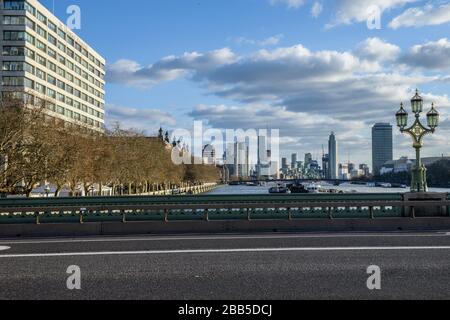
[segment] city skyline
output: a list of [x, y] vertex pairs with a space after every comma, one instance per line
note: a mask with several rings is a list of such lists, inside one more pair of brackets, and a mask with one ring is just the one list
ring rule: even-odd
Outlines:
[[[341, 138], [341, 152], [351, 153], [353, 162], [370, 163], [370, 128], [377, 122], [395, 123], [394, 114], [401, 101], [408, 102], [417, 86], [422, 90], [427, 110], [434, 101], [442, 113], [442, 130], [432, 137], [429, 145], [424, 148], [424, 156], [438, 156], [450, 146], [446, 138], [449, 101], [447, 88], [449, 64], [448, 15], [449, 0], [430, 4], [426, 1], [386, 1], [381, 8], [382, 29], [368, 29], [366, 9], [375, 1], [338, 1], [322, 2], [321, 10], [311, 1], [292, 2], [282, 1], [231, 1], [212, 5], [205, 1], [165, 2], [141, 2], [139, 12], [128, 13], [132, 8], [121, 8], [101, 2], [61, 0], [56, 3], [55, 12], [62, 19], [69, 4], [80, 5], [83, 15], [82, 29], [78, 32], [107, 59], [107, 125], [119, 120], [127, 127], [134, 127], [152, 132], [161, 125], [173, 128], [190, 128], [193, 120], [205, 120], [213, 128], [281, 128], [281, 155], [288, 157], [294, 152], [309, 152], [319, 156], [327, 134], [334, 130]], [[408, 139], [394, 131], [395, 158], [413, 155]], [[407, 18], [412, 9], [423, 13], [423, 17], [413, 28]], [[249, 12], [258, 12], [250, 18], [238, 19]], [[117, 41], [108, 41], [108, 34], [117, 34]], [[122, 14], [138, 22], [137, 27], [126, 18], [121, 20]], [[190, 15], [188, 26], [180, 13]], [[49, 9], [53, 1], [41, 0]], [[144, 42], [138, 35], [145, 32]], [[101, 18], [96, 12], [106, 12]]]

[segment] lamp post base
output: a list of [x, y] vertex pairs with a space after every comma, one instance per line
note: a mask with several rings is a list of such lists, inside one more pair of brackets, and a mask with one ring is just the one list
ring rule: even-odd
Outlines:
[[424, 193], [428, 192], [427, 177], [427, 171], [426, 166], [422, 165], [418, 167], [417, 166], [413, 168], [412, 175], [411, 192], [414, 193]]

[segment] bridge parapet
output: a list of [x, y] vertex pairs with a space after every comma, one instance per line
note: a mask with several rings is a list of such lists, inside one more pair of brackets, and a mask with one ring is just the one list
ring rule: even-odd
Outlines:
[[278, 220], [319, 219], [339, 219], [416, 218], [415, 210], [433, 210], [440, 208], [439, 215], [434, 214], [429, 216], [450, 216], [450, 201], [447, 196], [438, 200], [426, 201], [410, 201], [401, 194], [314, 194], [306, 195], [296, 195], [212, 196], [191, 196], [96, 198], [71, 198], [41, 199], [12, 199], [0, 200], [0, 224], [32, 224], [65, 223], [114, 222], [164, 221], [168, 223], [176, 221]]

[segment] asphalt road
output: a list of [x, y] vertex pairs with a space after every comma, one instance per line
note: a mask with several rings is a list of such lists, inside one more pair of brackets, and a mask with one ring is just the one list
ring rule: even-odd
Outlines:
[[[212, 300], [271, 299], [275, 300], [294, 299], [450, 299], [450, 233], [443, 232], [411, 234], [404, 233], [386, 234], [287, 234], [178, 236], [60, 239], [0, 240], [0, 299], [141, 299]], [[81, 271], [81, 290], [68, 290], [66, 284], [68, 267], [74, 265], [79, 266]], [[381, 272], [381, 290], [368, 290], [367, 285], [367, 268], [372, 265], [380, 266]]]

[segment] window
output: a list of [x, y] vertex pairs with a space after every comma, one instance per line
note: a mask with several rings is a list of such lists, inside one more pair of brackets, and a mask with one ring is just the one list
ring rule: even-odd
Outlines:
[[49, 34], [48, 35], [48, 41], [55, 46], [57, 46], [57, 39], [53, 36]]
[[52, 77], [54, 76], [48, 75], [47, 78], [48, 83], [49, 83], [56, 86], [56, 78]]
[[35, 90], [39, 93], [45, 95], [46, 91], [46, 87], [41, 84], [37, 82], [35, 84]]
[[59, 80], [57, 80], [57, 84], [58, 88], [63, 89], [61, 90], [65, 90], [65, 83]]
[[38, 68], [36, 68], [36, 77], [40, 78], [42, 80], [46, 81], [46, 73]]
[[57, 96], [57, 100], [60, 102], [65, 103], [65, 96], [62, 94], [58, 93]]
[[62, 114], [60, 115], [64, 115], [65, 113], [65, 109], [63, 107], [59, 106], [57, 106], [57, 113]]
[[3, 68], [2, 66], [3, 71], [7, 71], [18, 72], [25, 71], [34, 74], [34, 67], [29, 64], [25, 62], [9, 61], [4, 61], [3, 64]]
[[56, 64], [52, 63], [53, 62], [48, 61], [48, 68], [54, 72], [55, 72], [56, 74], [57, 70]]
[[4, 31], [3, 35], [3, 39], [7, 41], [24, 41], [26, 37], [25, 35], [26, 33], [22, 31]]
[[64, 78], [65, 78], [66, 73], [64, 69], [58, 67], [58, 75]]
[[30, 58], [34, 60], [35, 60], [35, 52], [33, 50], [26, 48], [25, 49], [25, 55]]
[[10, 46], [4, 46], [3, 49], [3, 56], [25, 56], [25, 49], [24, 47]]
[[66, 33], [63, 31], [59, 29], [58, 30], [58, 34], [61, 38], [65, 40], [66, 38]]
[[66, 60], [62, 55], [58, 55], [58, 59], [61, 64], [65, 65], [66, 64]]
[[46, 25], [47, 25], [47, 19], [41, 12], [37, 11], [36, 18], [37, 16], [37, 19]]
[[52, 98], [54, 99], [56, 98], [56, 94], [55, 90], [48, 88], [47, 89], [47, 95]]
[[36, 47], [41, 50], [41, 51], [46, 52], [47, 47], [44, 43], [39, 40], [37, 40], [36, 43]]
[[31, 80], [27, 78], [24, 78], [24, 83], [25, 87], [32, 89], [34, 89], [34, 81]]
[[57, 26], [53, 23], [50, 21], [48, 21], [48, 25], [49, 29], [56, 33], [57, 33]]
[[67, 41], [73, 48], [75, 45], [75, 41], [69, 36], [67, 36]]
[[57, 55], [56, 51], [55, 51], [49, 47], [47, 51], [49, 56], [56, 60], [57, 59]]
[[24, 84], [24, 78], [22, 77], [2, 77], [2, 86], [23, 86]]
[[46, 66], [46, 59], [38, 54], [37, 56], [37, 60], [36, 61], [40, 64], [44, 66]]
[[25, 40], [29, 43], [33, 45], [35, 44], [35, 38], [29, 34], [27, 33], [25, 33]]
[[47, 33], [44, 29], [39, 26], [38, 25], [36, 31], [41, 37], [46, 38], [47, 38]]
[[3, 24], [6, 25], [25, 25], [25, 21], [26, 17], [24, 16], [4, 16], [3, 19]]
[[60, 42], [58, 42], [58, 46], [59, 50], [64, 51], [62, 52], [66, 52], [66, 46]]

